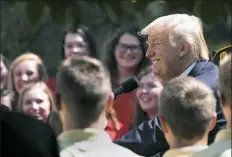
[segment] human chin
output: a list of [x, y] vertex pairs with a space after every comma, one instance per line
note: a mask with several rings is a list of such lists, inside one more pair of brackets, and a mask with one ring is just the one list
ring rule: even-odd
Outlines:
[[131, 68], [135, 67], [140, 63], [137, 61], [128, 61], [124, 60], [122, 61], [121, 61], [120, 65], [126, 68]]

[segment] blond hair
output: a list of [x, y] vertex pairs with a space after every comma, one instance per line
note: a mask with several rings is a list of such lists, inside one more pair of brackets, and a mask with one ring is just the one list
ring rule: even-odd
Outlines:
[[10, 67], [8, 81], [8, 89], [16, 93], [17, 93], [15, 89], [15, 86], [13, 81], [14, 75], [13, 77], [13, 72], [15, 68], [18, 64], [23, 62], [26, 61], [31, 60], [36, 62], [38, 66], [36, 67], [38, 67], [39, 81], [43, 81], [47, 80], [48, 77], [46, 68], [42, 60], [39, 56], [35, 54], [30, 52], [27, 52], [17, 57], [12, 63]]
[[191, 46], [191, 50], [193, 57], [197, 59], [198, 60], [202, 59], [207, 60], [209, 60], [209, 52], [205, 39], [204, 39], [202, 22], [201, 21], [198, 17], [185, 14], [170, 14], [172, 15], [163, 16], [156, 19], [144, 28], [140, 33], [142, 35], [148, 35], [153, 34], [154, 30], [161, 29], [159, 28], [167, 29], [167, 33], [168, 31], [170, 45], [171, 45], [175, 47], [177, 42], [181, 40], [190, 44]]
[[16, 103], [18, 103], [18, 107], [21, 109], [22, 107], [23, 99], [26, 93], [33, 89], [40, 89], [48, 96], [50, 104], [50, 112], [56, 111], [55, 100], [54, 100], [52, 92], [50, 90], [46, 84], [47, 83], [41, 82], [39, 82], [35, 83], [27, 84], [22, 90], [21, 92], [20, 90], [18, 102]]

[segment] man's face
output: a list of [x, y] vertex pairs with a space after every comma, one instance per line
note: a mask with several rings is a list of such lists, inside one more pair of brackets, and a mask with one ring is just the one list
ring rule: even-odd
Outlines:
[[167, 31], [159, 29], [160, 30], [155, 30], [150, 33], [148, 37], [148, 49], [146, 55], [152, 62], [153, 68], [153, 73], [161, 78], [161, 79], [166, 80], [173, 78], [175, 69], [176, 68], [178, 67], [179, 53], [179, 48], [178, 46], [174, 47], [171, 45], [170, 45]]

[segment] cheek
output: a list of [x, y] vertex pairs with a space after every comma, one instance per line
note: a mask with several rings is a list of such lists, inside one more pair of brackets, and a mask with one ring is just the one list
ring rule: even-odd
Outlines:
[[152, 89], [150, 93], [151, 97], [153, 97], [157, 102], [158, 97], [160, 96], [161, 90], [162, 89], [153, 89], [153, 91]]
[[47, 102], [44, 102], [42, 106], [41, 106], [45, 112], [49, 114], [51, 111], [51, 105], [49, 101], [45, 101]]
[[122, 53], [120, 51], [116, 50], [115, 49], [114, 56], [117, 64], [120, 64], [122, 60]]
[[123, 53], [117, 49], [116, 48], [114, 54], [115, 58], [119, 58], [122, 57]]
[[139, 89], [136, 90], [136, 96], [138, 100], [141, 95], [141, 90]]
[[38, 81], [39, 80], [39, 76], [38, 71], [35, 71], [31, 77], [30, 78], [31, 81]]
[[65, 50], [64, 52], [65, 58], [67, 58], [71, 56], [71, 53], [69, 51]]
[[138, 51], [135, 55], [139, 62], [142, 60], [143, 56], [144, 55], [146, 55], [142, 53], [142, 51], [139, 52]]
[[17, 87], [20, 81], [21, 80], [19, 76], [13, 76], [13, 85], [15, 88], [19, 88]]
[[26, 104], [22, 104], [21, 109], [22, 109], [24, 113], [28, 113], [32, 108], [31, 105]]

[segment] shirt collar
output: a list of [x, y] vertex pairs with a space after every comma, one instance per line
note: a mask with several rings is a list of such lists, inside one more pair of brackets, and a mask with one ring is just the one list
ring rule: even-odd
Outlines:
[[161, 125], [160, 127], [160, 122], [158, 116], [156, 116], [155, 119], [155, 126], [158, 126], [162, 131]]
[[192, 146], [184, 147], [177, 149], [171, 149], [166, 152], [163, 156], [164, 157], [186, 157], [193, 154], [197, 152], [199, 152], [203, 150], [208, 148], [208, 146], [206, 145], [198, 145], [196, 146]]
[[180, 76], [188, 76], [188, 75], [193, 68], [196, 64], [198, 62], [195, 62], [191, 64]]
[[76, 143], [76, 142], [80, 142], [89, 140], [94, 141], [100, 141], [110, 143], [108, 142], [112, 143], [111, 139], [107, 133], [103, 130], [88, 128], [87, 129], [81, 130], [81, 129], [66, 131], [62, 133], [58, 136], [58, 141], [60, 148], [60, 150], [62, 150]]
[[231, 128], [227, 128], [229, 129], [224, 129], [218, 132], [217, 136], [216, 134], [215, 142], [223, 141], [227, 140], [231, 140]]

